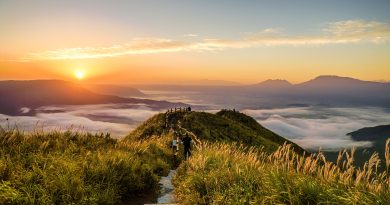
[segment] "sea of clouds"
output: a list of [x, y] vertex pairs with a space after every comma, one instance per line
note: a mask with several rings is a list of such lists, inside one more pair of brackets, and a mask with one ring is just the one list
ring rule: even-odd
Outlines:
[[[253, 117], [261, 124], [265, 127], [295, 142], [301, 146], [309, 150], [315, 151], [320, 148], [326, 151], [337, 150], [341, 148], [354, 146], [357, 147], [363, 147], [370, 146], [372, 142], [364, 141], [357, 142], [353, 140], [345, 134], [366, 127], [390, 124], [390, 111], [386, 109], [374, 107], [364, 108], [334, 108], [310, 106], [312, 107], [294, 107], [271, 109], [243, 109], [242, 112]], [[35, 116], [9, 116], [0, 114], [0, 124], [3, 128], [17, 126], [22, 130], [27, 131], [42, 130], [46, 131], [55, 130], [66, 130], [71, 128], [77, 130], [95, 133], [102, 132], [109, 132], [114, 138], [122, 138], [150, 117], [166, 110], [157, 110], [142, 104], [105, 104], [101, 105], [48, 106], [37, 109]], [[210, 104], [208, 108], [203, 107], [198, 109], [213, 113], [218, 111], [215, 104]], [[195, 103], [191, 99], [187, 98], [187, 103]]]
[[114, 138], [122, 138], [148, 118], [161, 111], [159, 110], [155, 110], [145, 105], [123, 104], [104, 104], [102, 105], [91, 105], [69, 106], [54, 106], [42, 107], [36, 110], [37, 114], [34, 116], [9, 116], [0, 114], [0, 126], [5, 128], [17, 126], [21, 130], [29, 132], [36, 130], [42, 130], [46, 131], [55, 130], [61, 131], [69, 129], [95, 133], [103, 132], [105, 133], [109, 132]]
[[339, 108], [317, 107], [295, 107], [291, 108], [269, 109], [261, 109], [257, 110], [249, 109], [242, 110], [242, 112], [247, 114], [253, 117], [265, 127], [295, 142], [301, 146], [309, 150], [317, 150], [320, 148], [323, 150], [329, 151], [351, 146], [360, 147], [370, 146], [372, 142], [364, 141], [357, 142], [351, 139], [351, 137], [346, 135], [347, 133], [366, 127], [388, 124], [390, 124], [390, 115], [389, 110], [375, 107], [365, 108]]

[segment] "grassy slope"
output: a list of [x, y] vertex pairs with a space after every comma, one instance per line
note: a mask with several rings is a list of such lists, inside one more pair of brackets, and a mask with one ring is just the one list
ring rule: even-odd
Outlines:
[[306, 151], [296, 144], [292, 142], [287, 139], [280, 136], [270, 130], [265, 128], [254, 119], [251, 117], [239, 112], [234, 112], [227, 110], [221, 110], [221, 111], [217, 113], [217, 115], [233, 120], [253, 130], [257, 133], [262, 137], [280, 145], [286, 142], [290, 144], [291, 144], [295, 151], [299, 153], [304, 153], [302, 152]]
[[[252, 118], [241, 113], [227, 110], [223, 110], [215, 114], [203, 112], [193, 112], [185, 113], [178, 112], [170, 114], [169, 121], [174, 124], [181, 122], [181, 126], [194, 133], [201, 140], [213, 142], [236, 142], [250, 146], [263, 147], [269, 152], [274, 151], [285, 142], [291, 143], [296, 151], [302, 153], [304, 150], [297, 145], [263, 127]], [[126, 137], [127, 140], [138, 138], [148, 138], [148, 136], [159, 135], [168, 131], [165, 127], [165, 114], [160, 113], [154, 116], [145, 122]]]
[[144, 122], [134, 130], [127, 136], [125, 137], [124, 141], [129, 141], [141, 139], [146, 139], [152, 136], [158, 136], [162, 134], [167, 131], [164, 127], [165, 125], [165, 114], [161, 113], [159, 113], [150, 118]]
[[143, 141], [119, 142], [106, 135], [94, 135], [67, 131], [61, 132], [24, 134], [16, 130], [5, 131], [0, 129], [0, 204], [117, 204], [122, 201], [137, 198], [136, 195], [148, 193], [156, 195], [159, 190], [159, 176], [169, 170], [172, 156], [167, 144], [170, 137], [165, 137]]
[[[187, 162], [181, 164], [175, 178], [176, 194], [181, 204], [316, 204], [320, 203], [353, 204], [390, 204], [390, 192], [388, 172], [376, 173], [375, 166], [379, 163], [375, 155], [364, 169], [356, 169], [353, 165], [351, 155], [340, 157], [349, 159], [344, 163], [334, 164], [324, 161], [321, 155], [313, 156], [296, 155], [291, 149], [300, 150], [295, 144], [281, 147], [285, 139], [264, 128], [251, 118], [240, 113], [224, 110], [215, 114], [199, 112], [183, 113], [172, 113], [168, 120], [173, 123], [181, 122], [182, 126], [196, 134], [204, 143]], [[168, 144], [172, 137], [165, 127], [165, 114], [158, 114], [146, 121], [122, 141], [117, 141], [106, 135], [92, 135], [87, 133], [67, 132], [38, 133], [26, 134], [14, 130], [6, 131], [0, 129], [0, 204], [115, 204], [125, 201], [134, 202], [135, 196], [149, 192], [157, 194], [159, 176], [167, 172], [171, 166], [172, 154]], [[247, 146], [241, 148], [230, 142], [238, 142]], [[390, 158], [386, 163], [390, 166]]]
[[353, 166], [353, 159], [349, 154], [346, 161], [336, 164], [325, 161], [322, 155], [310, 156], [306, 157], [292, 153], [290, 146], [282, 146], [275, 152], [271, 154], [255, 148], [247, 149], [224, 143], [211, 143], [203, 146], [193, 154], [191, 158], [180, 166], [174, 179], [175, 193], [180, 204], [390, 204], [390, 181], [388, 172], [376, 172], [375, 167], [378, 161], [374, 156], [364, 169], [358, 169]]

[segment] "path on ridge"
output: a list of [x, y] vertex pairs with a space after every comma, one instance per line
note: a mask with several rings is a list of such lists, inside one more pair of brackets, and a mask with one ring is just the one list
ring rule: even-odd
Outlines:
[[[173, 194], [175, 188], [174, 187], [172, 183], [172, 179], [175, 173], [176, 173], [176, 169], [172, 170], [171, 169], [167, 177], [161, 177], [160, 181], [162, 194], [161, 195], [157, 200], [157, 204], [166, 204], [164, 205], [171, 204], [175, 204], [175, 198]], [[202, 144], [198, 137], [192, 132], [181, 126], [181, 122], [179, 119], [176, 124], [178, 128], [186, 134], [190, 135], [193, 140], [195, 141], [195, 145], [198, 149], [201, 144]], [[166, 126], [169, 127], [175, 128], [174, 123], [169, 120], [169, 112], [167, 112], [166, 115]], [[183, 117], [188, 114], [186, 112]]]

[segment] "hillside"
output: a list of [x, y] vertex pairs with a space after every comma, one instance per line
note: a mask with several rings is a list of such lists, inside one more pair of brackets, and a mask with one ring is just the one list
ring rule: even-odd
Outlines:
[[276, 134], [260, 125], [252, 118], [242, 113], [230, 110], [222, 110], [215, 114], [203, 112], [185, 112], [163, 113], [158, 114], [149, 119], [132, 132], [126, 137], [127, 139], [140, 138], [144, 139], [154, 135], [161, 135], [164, 133], [168, 133], [169, 129], [165, 124], [167, 118], [170, 124], [177, 125], [179, 124], [187, 130], [195, 134], [201, 141], [216, 142], [237, 142], [249, 146], [263, 147], [269, 152], [274, 151], [281, 145], [286, 142], [292, 145], [295, 150], [300, 153], [304, 153], [303, 149], [294, 143]]
[[59, 132], [55, 131], [47, 133], [40, 132], [24, 133], [16, 129], [4, 129], [0, 127], [0, 204], [79, 204], [83, 205], [98, 204], [137, 204], [153, 203], [160, 191], [159, 182], [160, 176], [168, 173], [171, 166], [172, 151], [166, 145], [171, 138], [164, 137], [142, 141], [121, 142], [110, 137], [110, 134], [94, 134], [69, 131]]
[[96, 93], [108, 95], [113, 95], [121, 97], [146, 97], [146, 95], [139, 90], [135, 88], [127, 86], [114, 85], [106, 84], [83, 84], [82, 86], [91, 91]]
[[[33, 80], [29, 81], [0, 81], [0, 113], [10, 115], [30, 115], [34, 114], [34, 109], [41, 106], [54, 105], [73, 105], [96, 104], [119, 103], [135, 103], [146, 104], [154, 108], [158, 108], [158, 109], [175, 106], [183, 106], [186, 104], [178, 103], [173, 103], [166, 101], [161, 101], [133, 98], [124, 98], [111, 95], [105, 95], [92, 92], [77, 84], [65, 81], [57, 80]], [[23, 107], [29, 108], [30, 112], [20, 112]]]
[[[333, 163], [325, 159], [321, 153], [302, 155], [292, 151], [304, 152], [302, 148], [292, 143], [280, 145], [288, 141], [258, 124], [253, 118], [232, 110], [222, 110], [215, 114], [200, 112], [177, 111], [158, 114], [146, 121], [123, 140], [119, 141], [110, 137], [110, 134], [92, 134], [73, 131], [62, 131], [24, 133], [15, 128], [0, 128], [0, 204], [136, 204], [155, 203], [160, 192], [159, 179], [171, 169], [177, 169], [173, 178], [175, 203], [182, 204], [390, 204], [389, 171], [378, 172], [376, 165], [390, 167], [390, 159], [382, 162], [374, 156], [363, 169], [354, 166], [354, 159], [351, 152], [344, 152], [339, 156], [340, 161]], [[202, 142], [193, 148], [191, 157], [187, 161], [183, 161], [182, 152], [175, 159], [169, 145], [174, 134], [168, 130], [171, 126], [175, 129], [182, 129], [195, 134]], [[387, 155], [389, 155], [390, 139], [387, 143]], [[243, 144], [239, 146], [236, 142]]]
[[375, 152], [377, 152], [378, 153], [381, 160], [385, 160], [385, 150], [386, 140], [390, 138], [390, 125], [380, 125], [382, 126], [369, 127], [363, 128], [349, 133], [346, 135], [350, 135], [353, 140], [360, 141], [371, 141], [372, 143], [372, 147], [367, 148], [364, 150], [366, 154], [368, 156]]
[[333, 163], [325, 160], [322, 154], [303, 156], [292, 153], [290, 145], [280, 146], [278, 150], [272, 153], [268, 153], [263, 150], [253, 149], [248, 150], [244, 148], [224, 143], [210, 143], [196, 150], [190, 159], [180, 165], [174, 179], [177, 201], [181, 204], [390, 204], [389, 186], [389, 176], [387, 171], [379, 172], [374, 166], [381, 164], [390, 166], [390, 159], [384, 163], [373, 157], [366, 165], [364, 169], [356, 168], [353, 164], [354, 159], [351, 152], [341, 153], [339, 162]]
[[390, 138], [390, 125], [379, 125], [381, 126], [369, 127], [363, 128], [349, 133], [346, 135], [350, 135], [352, 138], [353, 139], [359, 141], [372, 141], [376, 143], [376, 144], [380, 144], [381, 143], [389, 138]]

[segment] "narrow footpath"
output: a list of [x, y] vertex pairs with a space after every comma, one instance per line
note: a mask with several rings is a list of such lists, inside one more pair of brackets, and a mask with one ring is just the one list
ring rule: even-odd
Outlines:
[[[176, 173], [176, 169], [174, 170], [170, 170], [169, 174], [165, 177], [161, 177], [160, 182], [159, 182], [161, 186], [161, 194], [159, 198], [158, 196], [157, 203], [155, 204], [176, 205], [175, 201], [174, 192], [175, 188], [172, 183], [172, 179], [175, 173]], [[193, 132], [189, 131], [181, 126], [181, 122], [179, 119], [177, 122], [177, 129], [178, 128], [183, 132], [179, 132], [181, 133], [188, 134], [193, 139], [195, 143], [194, 142], [195, 147], [199, 148], [200, 145], [201, 147], [201, 142], [198, 138]], [[166, 120], [166, 126], [169, 127], [175, 128], [176, 126], [172, 125], [173, 123], [168, 119], [170, 115], [167, 115]], [[174, 112], [182, 112], [182, 109], [176, 109], [176, 107]], [[167, 114], [170, 112], [172, 113], [173, 111], [169, 111], [165, 114]], [[155, 205], [153, 204], [144, 204], [147, 205]], [[187, 114], [187, 110], [185, 114]]]
[[173, 193], [174, 189], [174, 187], [172, 183], [172, 178], [173, 176], [176, 172], [176, 170], [170, 170], [169, 174], [165, 177], [161, 177], [160, 183], [161, 185], [161, 191], [162, 195], [157, 199], [157, 204], [174, 204], [175, 200]]

